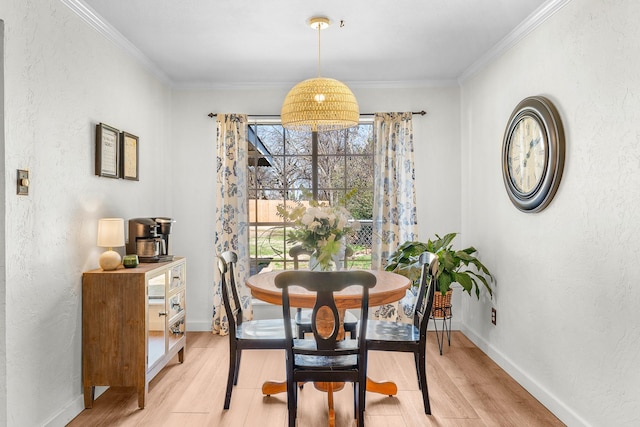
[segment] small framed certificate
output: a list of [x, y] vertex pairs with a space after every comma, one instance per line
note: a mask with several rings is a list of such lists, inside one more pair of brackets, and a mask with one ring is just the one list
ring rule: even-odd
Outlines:
[[96, 126], [96, 142], [95, 165], [95, 174], [103, 177], [120, 178], [120, 131], [105, 124], [101, 123]]
[[123, 179], [139, 181], [139, 177], [138, 168], [139, 164], [138, 160], [139, 148], [139, 138], [136, 136], [122, 131], [122, 160], [121, 175]]

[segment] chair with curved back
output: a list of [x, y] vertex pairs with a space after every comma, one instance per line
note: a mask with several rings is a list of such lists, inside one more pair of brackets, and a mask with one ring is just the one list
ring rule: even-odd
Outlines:
[[426, 349], [427, 327], [433, 303], [435, 288], [435, 278], [438, 268], [438, 258], [434, 253], [425, 252], [420, 255], [419, 262], [422, 266], [422, 272], [420, 280], [420, 284], [415, 302], [413, 320], [412, 324], [379, 320], [368, 320], [366, 342], [368, 350], [406, 352], [412, 352], [414, 356], [419, 388], [421, 389], [425, 413], [431, 415], [426, 374]]
[[[297, 334], [298, 338], [304, 338], [304, 333], [312, 333], [311, 322], [311, 311], [307, 309], [296, 308], [295, 322], [297, 327]], [[296, 245], [290, 248], [289, 253], [290, 256], [293, 260], [294, 270], [298, 270], [300, 263], [300, 256], [310, 256], [313, 252], [300, 245]], [[357, 325], [358, 321], [355, 315], [346, 310], [344, 318], [344, 331], [350, 333], [350, 338], [354, 339], [356, 337]], [[345, 256], [344, 265], [346, 268], [348, 259], [353, 255], [353, 250], [347, 246], [345, 250]]]
[[270, 349], [285, 349], [285, 333], [283, 324], [281, 319], [254, 320], [243, 322], [243, 312], [236, 286], [234, 269], [237, 262], [237, 254], [227, 250], [217, 257], [219, 270], [221, 277], [221, 290], [223, 302], [229, 325], [229, 370], [224, 405], [224, 409], [229, 409], [233, 386], [237, 384], [240, 363], [243, 350]]
[[[376, 285], [376, 277], [369, 272], [353, 270], [349, 271], [321, 272], [297, 270], [281, 272], [275, 278], [275, 287], [282, 289], [282, 302], [286, 339], [287, 397], [290, 427], [295, 427], [297, 414], [297, 405], [298, 383], [312, 381], [326, 383], [329, 403], [329, 423], [335, 422], [335, 414], [333, 408], [333, 382], [352, 382], [354, 386], [354, 414], [359, 427], [364, 427], [364, 404], [366, 384], [366, 362], [367, 352], [365, 344], [368, 314], [369, 289]], [[358, 286], [362, 288], [360, 330], [357, 339], [339, 340], [339, 313], [334, 294], [350, 286]], [[294, 339], [291, 317], [289, 291], [289, 286], [299, 286], [316, 294], [316, 301], [311, 314], [313, 339]]]

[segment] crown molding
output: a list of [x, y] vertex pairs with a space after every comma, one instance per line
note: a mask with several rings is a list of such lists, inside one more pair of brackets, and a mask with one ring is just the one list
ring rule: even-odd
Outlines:
[[525, 37], [570, 2], [572, 0], [549, 0], [530, 15], [530, 16], [485, 54], [464, 71], [457, 81], [461, 84], [484, 68], [490, 63], [501, 56], [521, 41]]
[[81, 0], [59, 0], [64, 4], [96, 31], [122, 49], [133, 57], [163, 82], [169, 85], [173, 85], [171, 79], [162, 71], [145, 55], [117, 30], [107, 22], [95, 11]]
[[[226, 83], [194, 82], [174, 82], [173, 87], [177, 89], [196, 90], [245, 90], [276, 89], [289, 90], [300, 81], [281, 81], [279, 82], [248, 82]], [[444, 80], [423, 80], [401, 81], [354, 81], [340, 80], [352, 89], [404, 89], [427, 88], [459, 87], [459, 82], [454, 79], [448, 79]]]
[[[480, 71], [493, 61], [501, 56], [517, 44], [540, 25], [572, 0], [549, 0], [530, 15], [527, 19], [463, 72], [457, 80], [431, 81], [362, 82], [353, 81], [348, 85], [358, 88], [399, 88], [422, 87], [443, 87], [459, 85]], [[85, 4], [83, 0], [59, 0], [99, 33], [132, 56], [163, 82], [172, 87], [186, 89], [231, 89], [267, 87], [273, 88], [291, 86], [297, 82], [276, 82], [272, 83], [252, 82], [217, 84], [198, 82], [182, 83], [173, 81], [133, 44], [89, 6]]]

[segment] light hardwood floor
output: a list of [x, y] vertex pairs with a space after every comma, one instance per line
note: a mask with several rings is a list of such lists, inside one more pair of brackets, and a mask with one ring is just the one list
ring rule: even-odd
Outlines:
[[[133, 390], [111, 388], [96, 400], [92, 409], [84, 410], [67, 426], [176, 426], [283, 427], [287, 425], [286, 394], [262, 397], [261, 386], [265, 380], [283, 380], [285, 373], [283, 351], [243, 351], [238, 385], [234, 387], [230, 410], [222, 410], [228, 365], [228, 338], [201, 332], [188, 333], [184, 364], [179, 364], [176, 358], [150, 383], [146, 409], [137, 409], [137, 396]], [[393, 380], [398, 386], [398, 396], [391, 397], [367, 393], [366, 426], [371, 427], [393, 426], [400, 427], [436, 426], [440, 427], [525, 426], [563, 426], [561, 422], [467, 339], [462, 333], [453, 331], [450, 348], [445, 345], [443, 356], [439, 355], [434, 335], [429, 331], [427, 369], [432, 415], [425, 415], [411, 354], [371, 351], [369, 359], [369, 376], [376, 380]], [[326, 395], [307, 384], [298, 394], [298, 427], [323, 427], [327, 425]], [[347, 384], [335, 397], [336, 426], [354, 426], [351, 384]]]

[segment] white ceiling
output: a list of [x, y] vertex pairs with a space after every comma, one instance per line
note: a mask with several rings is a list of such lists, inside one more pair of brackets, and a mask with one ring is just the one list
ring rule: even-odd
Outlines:
[[104, 32], [143, 59], [175, 85], [237, 86], [291, 84], [317, 75], [318, 47], [318, 33], [306, 24], [311, 16], [327, 16], [333, 24], [321, 33], [322, 76], [335, 78], [350, 84], [387, 84], [449, 81], [458, 79], [493, 52], [506, 49], [509, 41], [523, 35], [547, 14], [556, 0], [231, 0], [65, 0], [87, 11]]

